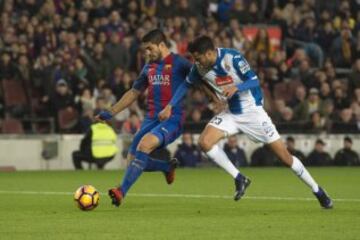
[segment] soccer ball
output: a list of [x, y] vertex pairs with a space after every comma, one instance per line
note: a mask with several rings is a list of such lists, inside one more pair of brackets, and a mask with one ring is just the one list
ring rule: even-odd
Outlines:
[[93, 186], [89, 185], [83, 185], [77, 189], [74, 195], [74, 199], [76, 204], [81, 210], [86, 211], [95, 209], [98, 205], [99, 201], [99, 192]]

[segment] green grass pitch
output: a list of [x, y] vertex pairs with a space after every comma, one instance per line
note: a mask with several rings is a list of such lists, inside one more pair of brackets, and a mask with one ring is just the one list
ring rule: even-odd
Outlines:
[[[110, 201], [105, 192], [121, 180], [124, 171], [86, 171], [82, 172], [64, 171], [0, 173], [0, 240], [35, 239], [76, 239], [97, 240], [112, 239], [142, 239], [166, 240], [181, 239], [209, 239], [286, 240], [333, 239], [356, 240], [360, 239], [360, 168], [310, 168], [312, 174], [334, 199], [335, 208], [331, 210], [323, 210], [305, 185], [286, 168], [247, 168], [242, 171], [253, 180], [244, 199], [234, 203], [231, 197], [233, 193], [233, 180], [222, 169], [211, 168], [209, 169], [177, 169], [177, 178], [173, 185], [167, 186], [161, 173], [145, 173], [134, 186], [120, 208], [116, 208], [110, 205]], [[88, 212], [81, 211], [74, 206], [72, 192], [82, 184], [93, 184], [101, 193], [98, 209]]]

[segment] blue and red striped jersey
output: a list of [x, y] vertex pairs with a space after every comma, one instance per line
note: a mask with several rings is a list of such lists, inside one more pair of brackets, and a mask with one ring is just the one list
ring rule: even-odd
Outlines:
[[[175, 93], [177, 88], [184, 82], [186, 77], [190, 71], [192, 65], [189, 61], [177, 54], [172, 53], [160, 61], [147, 63], [143, 68], [138, 78], [133, 84], [133, 88], [139, 91], [143, 91], [148, 87], [148, 95], [147, 100], [148, 110], [147, 117], [152, 118], [156, 118], [158, 114], [170, 101]], [[173, 114], [183, 114], [183, 103], [181, 102], [173, 107]]]

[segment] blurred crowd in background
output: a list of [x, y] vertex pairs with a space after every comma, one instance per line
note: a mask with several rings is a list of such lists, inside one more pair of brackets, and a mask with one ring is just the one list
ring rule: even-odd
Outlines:
[[[18, 0], [0, 1], [0, 90], [0, 127], [4, 133], [40, 133], [57, 132], [78, 133], [86, 131], [96, 113], [114, 104], [132, 85], [144, 63], [140, 44], [143, 34], [157, 27], [163, 29], [168, 38], [171, 51], [191, 59], [187, 52], [188, 43], [202, 33], [212, 37], [217, 46], [237, 49], [242, 52], [259, 76], [265, 97], [265, 107], [281, 132], [318, 133], [324, 132], [335, 133], [345, 132], [355, 133], [360, 131], [360, 0], [218, 0]], [[198, 132], [214, 114], [203, 93], [194, 88], [187, 99], [187, 112], [186, 131]], [[146, 91], [138, 101], [127, 110], [116, 116], [114, 125], [120, 133], [133, 134], [139, 129], [146, 107]], [[270, 36], [269, 27], [275, 27], [281, 33], [277, 39]], [[256, 26], [255, 35], [251, 36], [243, 29], [249, 25]]]
[[[298, 158], [307, 166], [360, 166], [360, 160], [357, 147], [353, 147], [353, 140], [346, 135], [343, 140], [343, 146], [336, 146], [336, 152], [332, 155], [326, 151], [327, 143], [320, 138], [316, 140], [310, 152], [305, 154], [296, 144], [296, 139], [289, 135], [285, 140], [286, 145], [290, 153]], [[267, 145], [264, 145], [255, 149], [251, 153], [248, 158], [243, 148], [239, 145], [237, 136], [231, 136], [226, 141], [223, 146], [224, 151], [235, 166], [238, 167], [255, 166], [260, 167], [283, 166], [280, 161]], [[214, 165], [205, 154], [200, 151], [198, 147], [194, 142], [191, 133], [184, 133], [182, 136], [182, 143], [178, 145], [174, 155], [180, 162], [180, 167], [200, 167], [210, 165]], [[170, 153], [167, 149], [164, 149], [159, 152], [161, 159], [170, 159]]]

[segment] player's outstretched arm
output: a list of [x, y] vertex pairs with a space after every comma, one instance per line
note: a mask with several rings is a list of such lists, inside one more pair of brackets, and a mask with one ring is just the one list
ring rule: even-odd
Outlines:
[[200, 85], [199, 83], [200, 90], [204, 92], [207, 97], [213, 105], [212, 104], [212, 109], [214, 112], [215, 113], [219, 113], [225, 109], [226, 105], [226, 103], [220, 100], [216, 94], [209, 86], [209, 85], [204, 82], [203, 81]]
[[191, 85], [188, 82], [184, 81], [177, 89], [174, 95], [169, 103], [158, 115], [158, 117], [160, 121], [164, 121], [171, 117], [172, 107], [180, 103], [181, 100], [183, 99]]
[[125, 93], [118, 102], [111, 107], [110, 110], [105, 110], [100, 112], [95, 118], [95, 120], [99, 121], [103, 121], [110, 120], [113, 116], [122, 111], [128, 107], [137, 99], [140, 94], [140, 92], [135, 89], [131, 89]]

